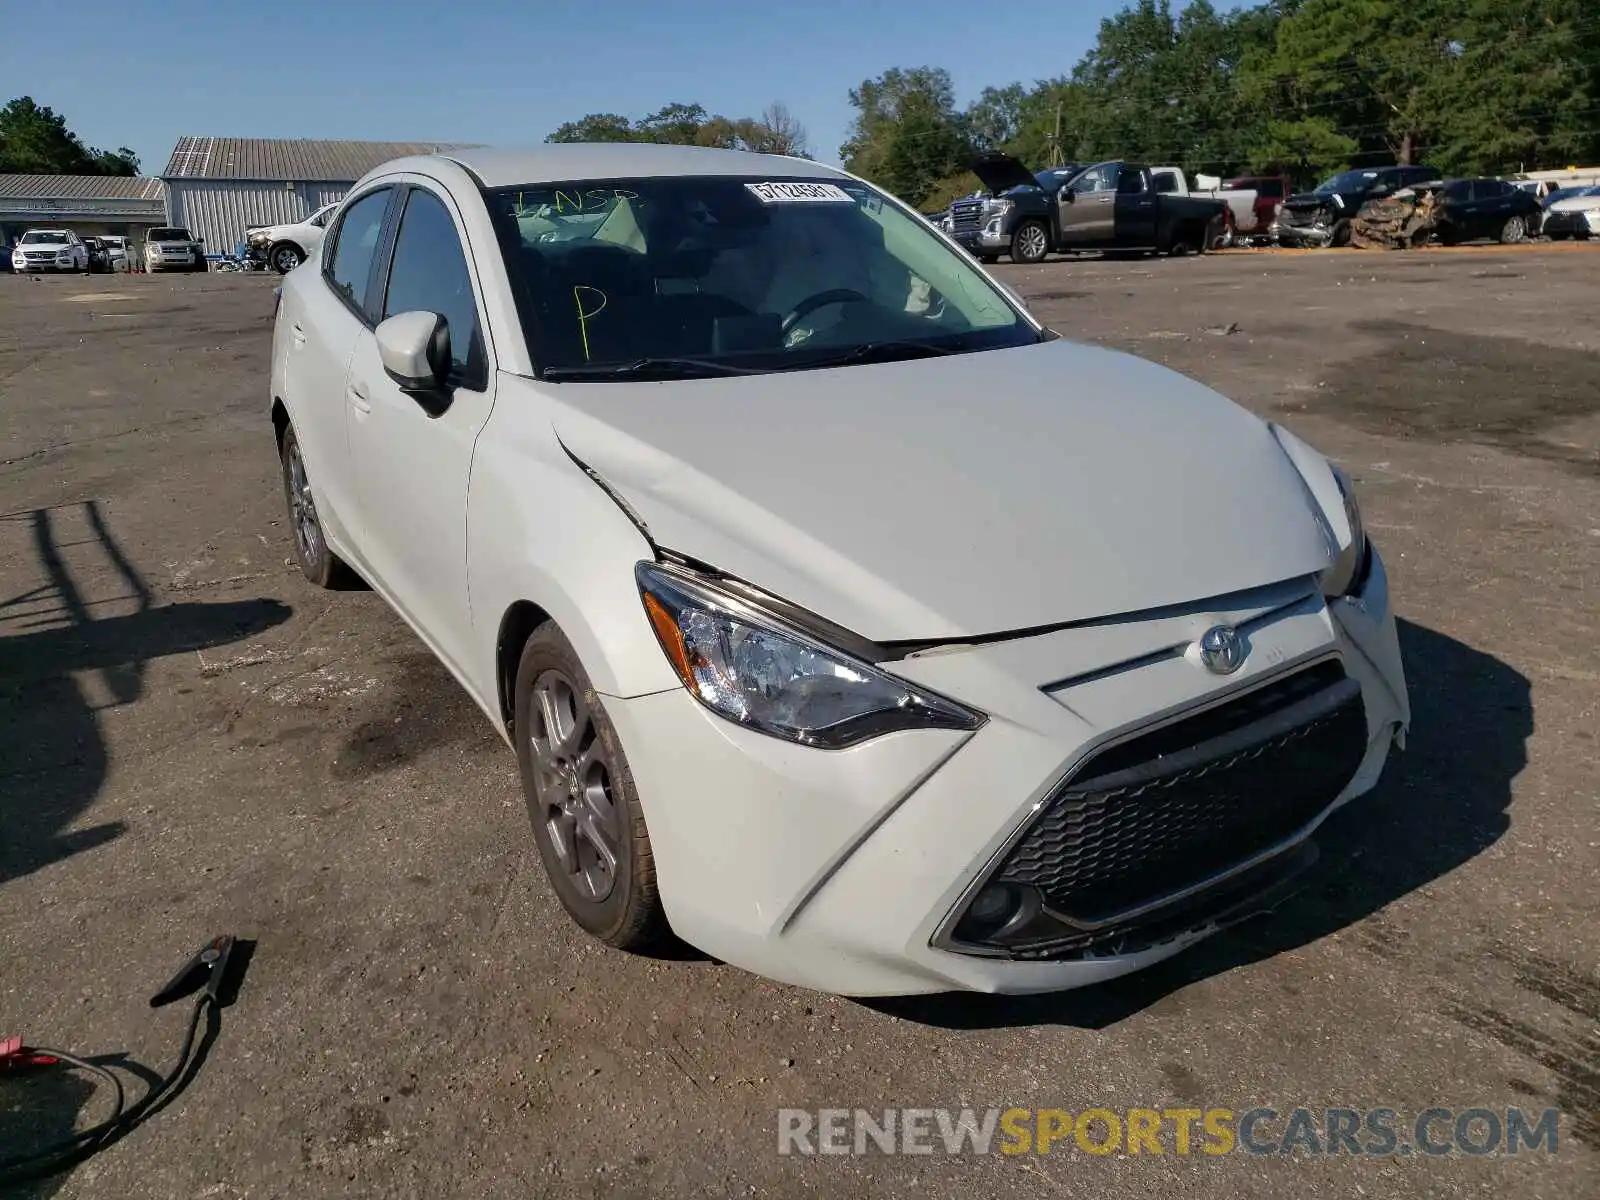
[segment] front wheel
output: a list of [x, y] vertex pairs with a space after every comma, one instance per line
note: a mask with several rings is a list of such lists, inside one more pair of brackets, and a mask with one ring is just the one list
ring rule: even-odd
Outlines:
[[1035, 264], [1043, 261], [1049, 252], [1049, 239], [1047, 230], [1042, 222], [1035, 220], [1030, 220], [1022, 223], [1014, 233], [1011, 248], [1011, 257], [1013, 262], [1023, 264]]
[[291, 243], [281, 243], [272, 247], [269, 253], [269, 261], [278, 274], [286, 274], [304, 261], [305, 256], [298, 246]]
[[523, 791], [538, 850], [556, 896], [575, 922], [602, 942], [619, 949], [640, 950], [661, 939], [666, 929], [648, 831], [628, 763], [614, 729], [573, 648], [556, 626], [547, 622], [531, 635], [521, 653], [515, 684], [514, 733]]
[[1514, 244], [1522, 242], [1527, 238], [1527, 220], [1519, 214], [1508, 217], [1501, 229], [1497, 240], [1504, 244]]
[[999, 256], [994, 254], [979, 254], [977, 257], [979, 262], [986, 266], [993, 265], [998, 262]]
[[1333, 227], [1328, 245], [1337, 248], [1350, 247], [1352, 240], [1352, 222], [1348, 219], [1340, 219]]

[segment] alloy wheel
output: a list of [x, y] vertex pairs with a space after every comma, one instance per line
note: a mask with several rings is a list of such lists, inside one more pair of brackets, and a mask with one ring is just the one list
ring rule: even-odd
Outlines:
[[1021, 246], [1026, 257], [1031, 260], [1043, 257], [1047, 251], [1046, 238], [1043, 228], [1035, 224], [1024, 230], [1021, 237]]
[[297, 544], [305, 562], [315, 563], [321, 554], [322, 536], [311, 487], [308, 480], [299, 448], [297, 443], [290, 447], [288, 458], [289, 484], [289, 499]]
[[301, 261], [299, 254], [291, 247], [281, 247], [274, 256], [274, 267], [281, 274], [285, 274], [294, 269]]
[[1518, 215], [1508, 219], [1502, 231], [1502, 241], [1509, 243], [1518, 243], [1525, 239], [1526, 231], [1526, 221], [1522, 216]]
[[552, 669], [542, 672], [533, 683], [529, 739], [539, 816], [559, 863], [580, 895], [591, 902], [605, 901], [616, 885], [622, 824], [604, 744], [581, 691], [563, 672]]

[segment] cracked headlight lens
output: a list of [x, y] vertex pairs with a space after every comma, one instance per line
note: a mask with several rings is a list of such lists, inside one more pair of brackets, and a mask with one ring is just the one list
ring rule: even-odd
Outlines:
[[635, 572], [645, 610], [666, 656], [692, 696], [718, 715], [766, 734], [810, 746], [841, 749], [896, 730], [923, 728], [973, 730], [983, 723], [981, 715], [919, 689], [842, 650], [835, 648], [697, 577], [650, 562], [640, 562]]

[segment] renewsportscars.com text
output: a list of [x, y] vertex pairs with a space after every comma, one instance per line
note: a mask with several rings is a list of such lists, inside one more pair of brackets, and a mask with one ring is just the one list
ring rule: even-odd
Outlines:
[[1555, 1108], [1530, 1113], [1518, 1107], [1429, 1108], [1408, 1116], [1390, 1108], [1300, 1107], [1284, 1110], [1260, 1106], [1237, 1111], [1230, 1108], [1092, 1108], [1076, 1111], [1049, 1108], [963, 1109], [928, 1108], [779, 1110], [777, 1126], [779, 1155], [946, 1154], [950, 1155], [1043, 1154], [1219, 1156], [1240, 1153], [1262, 1156], [1428, 1156], [1557, 1153], [1560, 1122]]

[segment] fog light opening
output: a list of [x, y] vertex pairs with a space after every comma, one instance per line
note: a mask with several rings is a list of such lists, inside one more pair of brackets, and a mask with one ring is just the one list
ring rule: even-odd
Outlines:
[[992, 884], [982, 889], [969, 906], [956, 931], [957, 938], [973, 942], [995, 942], [1025, 927], [1039, 915], [1042, 901], [1035, 889], [1008, 884]]

